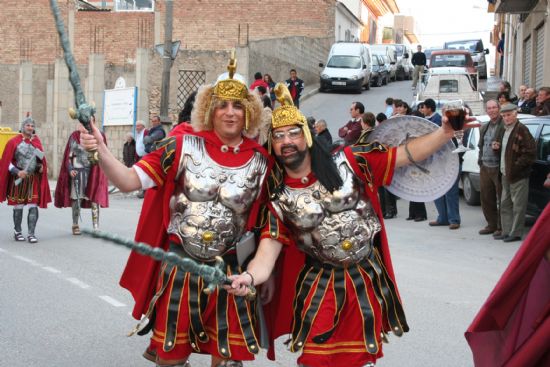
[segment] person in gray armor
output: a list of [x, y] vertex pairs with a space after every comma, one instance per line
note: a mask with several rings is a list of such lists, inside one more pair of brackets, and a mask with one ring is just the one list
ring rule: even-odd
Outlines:
[[[395, 168], [426, 159], [453, 138], [454, 132], [446, 121], [438, 130], [410, 141], [400, 147], [388, 147], [378, 143], [361, 143], [330, 153], [311, 136], [305, 117], [293, 105], [283, 85], [274, 88], [281, 106], [273, 111], [270, 138], [270, 149], [280, 166], [273, 169], [269, 184], [269, 204], [258, 250], [243, 274], [232, 276], [233, 282], [228, 292], [244, 296], [247, 286], [261, 284], [267, 281], [276, 284], [273, 311], [265, 314], [269, 324], [274, 325], [273, 338], [290, 332], [289, 349], [294, 352], [303, 352], [297, 361], [300, 366], [323, 366], [346, 367], [373, 366], [382, 355], [382, 342], [390, 331], [399, 336], [409, 330], [395, 280], [377, 190], [381, 185], [390, 185]], [[284, 275], [280, 271], [270, 277], [277, 259], [282, 249]]]
[[34, 235], [39, 215], [38, 208], [46, 208], [51, 199], [50, 189], [47, 177], [47, 164], [42, 145], [39, 138], [35, 133], [35, 121], [28, 115], [21, 125], [20, 134], [10, 139], [6, 145], [0, 163], [0, 173], [2, 177], [0, 184], [0, 202], [7, 200], [9, 205], [14, 207], [13, 211], [14, 229], [14, 240], [19, 241], [25, 241], [22, 231], [23, 210], [25, 206], [29, 207], [27, 219], [28, 231], [27, 241], [31, 243], [37, 243], [39, 239]]
[[[56, 188], [54, 204], [57, 208], [72, 207], [72, 235], [81, 235], [79, 223], [80, 215], [80, 208], [91, 208], [92, 218], [92, 225], [94, 230], [99, 230], [99, 207], [108, 207], [108, 182], [106, 177], [97, 165], [92, 165], [89, 160], [87, 152], [80, 143], [81, 132], [87, 130], [78, 122], [78, 129], [71, 134], [67, 142], [59, 174]], [[102, 139], [106, 143], [105, 135], [102, 133]]]
[[[264, 193], [262, 188], [270, 167], [269, 156], [263, 147], [245, 136], [244, 131], [257, 131], [263, 108], [258, 95], [250, 91], [241, 76], [234, 74], [236, 62], [233, 58], [227, 73], [221, 75], [215, 84], [202, 86], [198, 91], [191, 118], [194, 131], [169, 137], [157, 143], [156, 149], [145, 156], [131, 168], [126, 167], [113, 156], [102, 142], [98, 130], [94, 128], [93, 135], [82, 134], [80, 138], [87, 150], [98, 148], [99, 164], [112, 183], [125, 193], [139, 189], [148, 189], [142, 209], [135, 240], [168, 250], [201, 263], [214, 264], [216, 256], [221, 256], [225, 262], [227, 275], [241, 272], [237, 254], [237, 244], [243, 244], [256, 220]], [[224, 289], [216, 289], [207, 296], [203, 291], [205, 286], [200, 276], [187, 273], [174, 266], [132, 253], [119, 283], [131, 292], [136, 302], [132, 315], [139, 320], [145, 315], [150, 321], [142, 328], [140, 324], [135, 330], [142, 336], [152, 330], [152, 336], [144, 357], [160, 366], [183, 366], [192, 352], [212, 355], [211, 366], [241, 366], [242, 360], [252, 360], [259, 351], [259, 342], [256, 333], [255, 302], [228, 294]], [[256, 245], [252, 239], [252, 251]]]

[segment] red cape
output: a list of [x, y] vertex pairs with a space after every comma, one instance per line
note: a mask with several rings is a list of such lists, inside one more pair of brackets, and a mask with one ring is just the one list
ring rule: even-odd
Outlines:
[[[269, 333], [271, 345], [267, 355], [269, 359], [275, 360], [273, 341], [280, 336], [291, 333], [293, 314], [293, 303], [295, 292], [295, 284], [299, 273], [304, 265], [305, 259], [305, 254], [294, 245], [284, 247], [277, 262], [275, 273], [279, 275], [276, 279], [276, 290], [271, 302], [264, 307]], [[384, 264], [390, 277], [396, 286], [396, 292], [399, 295], [393, 269], [381, 207], [378, 197], [377, 187], [364, 184], [365, 191], [381, 223], [380, 242], [380, 246], [379, 250]], [[346, 147], [344, 151], [354, 171], [359, 172], [361, 171], [356, 161], [350, 148]], [[395, 165], [395, 153], [393, 156], [392, 167]], [[388, 331], [388, 327], [384, 325], [383, 329]], [[391, 182], [391, 177], [388, 177], [388, 182]]]
[[[164, 186], [147, 189], [135, 236], [135, 241], [144, 243], [167, 250], [168, 240], [167, 228], [170, 220], [170, 213], [169, 202], [175, 188], [175, 177], [177, 170], [169, 169]], [[135, 305], [132, 314], [138, 320], [147, 312], [150, 301], [154, 293], [159, 270], [160, 263], [149, 257], [144, 256], [132, 251], [120, 280], [120, 285], [130, 291], [135, 301]], [[250, 139], [244, 138], [240, 148], [241, 152], [252, 150], [258, 151], [271, 160], [265, 149]], [[206, 141], [218, 146], [222, 145], [216, 135], [210, 131], [195, 132], [191, 134], [203, 137]], [[183, 138], [183, 134], [176, 136], [176, 148], [173, 166], [178, 167], [181, 154]], [[248, 228], [253, 227], [259, 211], [261, 200], [257, 200], [253, 206], [249, 218]]]
[[[19, 144], [23, 141], [23, 135], [21, 134], [10, 139], [6, 145], [0, 163], [0, 174], [2, 178], [0, 181], [0, 202], [5, 201], [7, 196], [8, 184], [10, 181], [9, 164], [12, 163], [15, 150]], [[39, 208], [47, 208], [47, 204], [51, 202], [51, 196], [47, 174], [47, 162], [45, 156], [42, 160], [43, 169], [40, 178], [40, 185], [39, 189], [40, 195]], [[31, 144], [36, 148], [43, 152], [44, 152], [41, 142], [38, 136], [34, 135], [30, 140]]]
[[[82, 200], [81, 207], [86, 208], [91, 208], [91, 202], [98, 203], [100, 206], [105, 208], [109, 206], [108, 197], [108, 179], [97, 164], [91, 167], [85, 195], [91, 200]], [[74, 131], [71, 135], [67, 142], [62, 160], [59, 174], [55, 192], [54, 205], [59, 208], [70, 207], [71, 203], [70, 193], [71, 191], [71, 185], [69, 173], [67, 169], [67, 162], [69, 161], [70, 147], [69, 143], [71, 137], [80, 143], [80, 135], [79, 131]], [[106, 142], [105, 135], [102, 133], [105, 144]]]
[[505, 366], [509, 367], [546, 366], [550, 366], [550, 291], [547, 287], [543, 292], [535, 295], [539, 314], [531, 315], [537, 319], [530, 325], [522, 325], [522, 327], [529, 326], [530, 334], [521, 345], [516, 346], [519, 333], [514, 321], [521, 320], [533, 312], [529, 304], [530, 286], [540, 265], [549, 265], [543, 263], [545, 254], [550, 247], [550, 205], [547, 205], [495, 287], [466, 332], [465, 336], [472, 350], [476, 366]]

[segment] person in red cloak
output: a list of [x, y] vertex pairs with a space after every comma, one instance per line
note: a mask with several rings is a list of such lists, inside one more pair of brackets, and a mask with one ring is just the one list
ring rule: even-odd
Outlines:
[[[330, 153], [312, 137], [304, 116], [292, 103], [290, 93], [280, 84], [275, 87], [277, 99], [282, 105], [273, 111], [270, 138], [271, 149], [282, 169], [282, 175], [277, 175], [275, 167], [269, 186], [269, 208], [257, 253], [242, 274], [232, 276], [233, 284], [227, 288], [231, 293], [242, 295], [246, 293], [246, 287], [263, 283], [275, 277], [274, 296], [266, 313], [266, 320], [271, 329], [271, 339], [287, 333], [292, 334], [288, 344], [291, 351], [302, 352], [297, 364], [310, 367], [348, 367], [373, 366], [378, 358], [382, 357], [382, 342], [390, 331], [399, 336], [409, 330], [397, 288], [380, 206], [377, 195], [378, 186], [390, 185], [395, 168], [426, 159], [454, 137], [454, 132], [446, 120], [440, 129], [395, 148], [390, 148], [378, 143], [353, 145]], [[270, 278], [280, 252], [284, 258], [279, 260], [279, 270]]]
[[[475, 367], [521, 367], [550, 366], [550, 204], [545, 208], [488, 298], [465, 333], [466, 339], [473, 353]], [[550, 173], [543, 185], [550, 190]]]
[[[81, 208], [91, 208], [93, 229], [98, 231], [99, 227], [99, 207], [107, 208], [109, 204], [108, 199], [108, 182], [107, 178], [98, 165], [89, 163], [88, 154], [80, 144], [81, 133], [87, 131], [79, 122], [77, 130], [73, 131], [68, 140], [65, 149], [56, 187], [54, 201], [54, 205], [59, 208], [72, 207], [72, 231], [73, 235], [80, 235], [79, 221]], [[102, 132], [102, 140], [106, 145], [106, 138]]]
[[[96, 128], [93, 135], [83, 134], [81, 140], [87, 150], [97, 148], [100, 158], [99, 164], [114, 185], [127, 192], [142, 188], [147, 191], [136, 233], [135, 240], [168, 250], [202, 263], [212, 264], [218, 254], [224, 259], [228, 275], [241, 272], [241, 268], [236, 259], [236, 244], [247, 230], [253, 230], [260, 207], [265, 201], [264, 182], [270, 171], [270, 158], [265, 149], [242, 134], [244, 130], [257, 128], [262, 111], [260, 98], [250, 91], [231, 67], [229, 75], [223, 74], [214, 85], [203, 86], [198, 92], [192, 117], [194, 132], [179, 133], [158, 143], [155, 150], [129, 169], [117, 161], [102, 143]], [[166, 263], [160, 263], [132, 252], [120, 281], [121, 285], [132, 293], [136, 303], [132, 315], [139, 320], [144, 314], [150, 322], [138, 332], [143, 335], [152, 330], [152, 336], [144, 357], [162, 366], [180, 366], [185, 364], [191, 353], [211, 354], [212, 358], [211, 366], [228, 366], [241, 365], [239, 361], [253, 359], [259, 348], [256, 326], [256, 303], [228, 294], [224, 289], [216, 289], [207, 297], [203, 292], [205, 285], [198, 275], [185, 272]]]
[[0, 181], [0, 202], [7, 200], [9, 205], [14, 207], [14, 240], [19, 241], [25, 241], [22, 231], [23, 208], [26, 204], [29, 208], [27, 219], [28, 229], [27, 240], [31, 243], [37, 243], [38, 241], [35, 235], [35, 230], [38, 218], [38, 207], [47, 209], [47, 204], [52, 200], [47, 175], [47, 163], [41, 141], [35, 133], [35, 121], [28, 115], [21, 125], [21, 134], [16, 136], [9, 140], [5, 148], [0, 164], [0, 173], [3, 177]]

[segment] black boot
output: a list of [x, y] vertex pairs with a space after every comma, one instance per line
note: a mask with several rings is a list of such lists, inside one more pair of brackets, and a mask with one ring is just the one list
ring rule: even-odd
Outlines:
[[37, 243], [38, 241], [36, 237], [35, 236], [35, 230], [39, 215], [38, 212], [38, 207], [30, 207], [29, 210], [27, 219], [28, 221], [28, 241], [31, 243]]
[[14, 207], [13, 211], [14, 229], [15, 233], [14, 234], [14, 239], [17, 241], [25, 241], [25, 239], [22, 234], [22, 225], [23, 213], [23, 209], [15, 209]]

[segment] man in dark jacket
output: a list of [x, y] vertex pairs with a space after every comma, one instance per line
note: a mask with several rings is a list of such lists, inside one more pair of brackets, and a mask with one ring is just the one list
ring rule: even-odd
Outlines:
[[166, 133], [161, 124], [160, 117], [156, 115], [152, 117], [151, 122], [152, 127], [148, 131], [147, 135], [143, 139], [145, 147], [145, 152], [149, 153], [154, 150], [154, 143], [163, 139], [166, 137]]
[[299, 103], [301, 95], [304, 89], [304, 81], [297, 77], [297, 73], [295, 69], [290, 69], [290, 78], [286, 80], [286, 85], [292, 97], [295, 106], [299, 109]]
[[480, 185], [481, 205], [483, 213], [488, 224], [478, 232], [482, 235], [492, 234], [495, 236], [501, 236], [500, 213], [499, 215], [498, 204], [500, 200], [502, 188], [499, 171], [500, 153], [497, 147], [502, 141], [502, 137], [504, 133], [504, 127], [500, 113], [500, 106], [496, 100], [489, 100], [486, 104], [486, 112], [490, 119], [489, 122], [480, 127], [480, 137], [478, 145], [479, 149], [478, 163], [480, 167]]
[[538, 92], [536, 99], [536, 106], [532, 114], [539, 116], [543, 116], [550, 115], [550, 87], [541, 87]]
[[321, 120], [316, 121], [314, 126], [315, 128], [317, 139], [319, 141], [323, 141], [327, 147], [333, 146], [332, 145], [333, 140], [329, 130], [328, 130], [326, 121], [323, 119], [319, 119]]
[[518, 109], [521, 110], [518, 112], [525, 114], [531, 114], [534, 109], [535, 109], [536, 105], [536, 93], [534, 88], [527, 88], [524, 94], [525, 98], [525, 101], [520, 105], [522, 106]]
[[417, 52], [413, 54], [411, 62], [414, 67], [413, 80], [412, 89], [415, 89], [420, 75], [423, 71], [426, 65], [426, 57], [425, 53], [422, 52], [422, 46], [418, 44], [417, 48]]
[[502, 226], [502, 236], [497, 237], [505, 242], [520, 241], [523, 233], [529, 186], [529, 178], [536, 155], [536, 143], [529, 131], [517, 118], [517, 107], [511, 103], [501, 107], [501, 114], [504, 124], [505, 131], [500, 146], [500, 170], [502, 182], [502, 194], [500, 211]]

